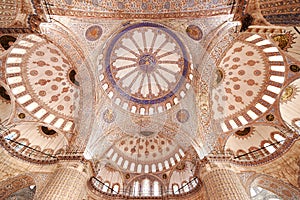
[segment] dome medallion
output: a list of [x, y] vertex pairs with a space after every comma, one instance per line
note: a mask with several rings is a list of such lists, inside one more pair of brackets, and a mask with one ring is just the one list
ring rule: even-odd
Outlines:
[[190, 77], [191, 72], [189, 60], [190, 56], [182, 42], [174, 32], [161, 25], [143, 22], [142, 23], [130, 25], [115, 35], [113, 37], [108, 46], [105, 53], [103, 66], [101, 70], [100, 80], [102, 84], [102, 87], [113, 101], [124, 109], [138, 114], [147, 115], [163, 112], [179, 102], [185, 95], [187, 90], [190, 86]]

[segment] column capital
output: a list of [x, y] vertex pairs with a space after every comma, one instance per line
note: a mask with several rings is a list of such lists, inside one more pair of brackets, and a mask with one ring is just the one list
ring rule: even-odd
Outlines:
[[46, 187], [42, 190], [37, 199], [42, 200], [71, 200], [69, 199], [76, 200], [82, 200], [86, 195], [87, 186], [86, 184], [89, 178], [92, 174], [92, 169], [90, 162], [83, 159], [72, 159], [65, 157], [61, 157], [58, 163], [57, 162], [57, 167], [54, 173], [52, 178], [48, 181]]
[[57, 169], [64, 168], [66, 168], [76, 170], [86, 176], [90, 177], [93, 175], [93, 171], [92, 164], [91, 162], [87, 160], [82, 157], [74, 159], [73, 159], [69, 157], [61, 157], [57, 165]]
[[219, 169], [226, 169], [230, 170], [232, 168], [231, 161], [232, 157], [230, 155], [218, 154], [209, 154], [200, 161], [200, 177], [203, 176], [205, 176], [208, 172]]
[[206, 189], [209, 199], [214, 200], [250, 200], [243, 186], [240, 181], [239, 177], [237, 176], [236, 171], [234, 167], [231, 162], [232, 158], [230, 155], [220, 154], [215, 155], [208, 155], [201, 161], [200, 166], [200, 178], [204, 185]]

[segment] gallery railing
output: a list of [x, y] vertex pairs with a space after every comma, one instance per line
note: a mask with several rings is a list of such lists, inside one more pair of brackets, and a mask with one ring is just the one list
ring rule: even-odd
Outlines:
[[178, 195], [193, 191], [200, 183], [198, 177], [195, 177], [188, 182], [183, 185], [179, 188], [175, 189], [171, 189], [166, 190], [161, 186], [155, 190], [154, 187], [150, 187], [145, 190], [141, 186], [137, 189], [133, 187], [120, 188], [116, 189], [113, 188], [107, 185], [100, 180], [95, 177], [91, 177], [90, 182], [93, 188], [99, 192], [102, 193], [109, 195], [125, 196], [136, 197], [156, 197], [169, 196]]

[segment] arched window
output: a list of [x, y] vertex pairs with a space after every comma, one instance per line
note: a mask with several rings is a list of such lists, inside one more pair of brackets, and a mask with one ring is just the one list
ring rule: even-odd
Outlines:
[[138, 181], [135, 181], [133, 187], [133, 194], [132, 192], [133, 196], [139, 196], [139, 192], [140, 188], [139, 189], [140, 185]]
[[125, 160], [124, 165], [123, 163], [123, 168], [126, 169], [128, 168], [129, 162], [128, 160]]
[[145, 178], [142, 182], [142, 196], [150, 196], [151, 194], [150, 184], [150, 180], [146, 178], [146, 180]]
[[116, 183], [113, 187], [113, 194], [118, 194], [119, 192], [120, 186], [117, 184]]
[[99, 188], [100, 182], [97, 180], [96, 179], [92, 179], [92, 181], [95, 187]]
[[132, 171], [132, 173], [135, 169], [135, 163], [131, 163], [130, 167], [130, 171]]
[[189, 187], [186, 181], [184, 181], [183, 183], [182, 181], [182, 186], [180, 187], [182, 187], [184, 192], [188, 192], [189, 191]]
[[253, 197], [259, 194], [262, 190], [262, 188], [260, 187], [251, 187], [250, 189], [250, 193], [251, 197]]
[[175, 164], [174, 158], [172, 157], [171, 156], [170, 161], [172, 166], [176, 165]]
[[156, 165], [154, 164], [152, 164], [151, 169], [152, 167], [152, 172], [156, 172]]
[[108, 159], [113, 153], [115, 151], [112, 149], [110, 149], [107, 153], [106, 155]]
[[20, 136], [15, 132], [12, 131], [4, 137], [7, 141], [15, 140]]
[[160, 186], [158, 181], [154, 181], [153, 184], [153, 196], [159, 196], [160, 194]]
[[284, 143], [285, 139], [284, 137], [279, 134], [274, 134], [274, 138], [276, 141], [281, 143], [282, 145]]
[[116, 161], [118, 157], [118, 153], [115, 153], [112, 158], [112, 161], [116, 162], [114, 161]]
[[186, 156], [185, 155], [185, 154], [182, 149], [179, 149], [179, 152], [182, 157]]
[[274, 147], [275, 146], [273, 146], [269, 143], [264, 143], [264, 145], [263, 145], [270, 154], [274, 153], [276, 150]]
[[103, 193], [104, 192], [108, 192], [109, 186], [110, 185], [109, 182], [105, 182], [102, 188]]
[[145, 173], [149, 173], [149, 165], [145, 165], [144, 167], [144, 171]]
[[142, 176], [144, 177], [139, 177], [131, 182], [126, 186], [126, 194], [127, 194], [134, 197], [135, 196], [141, 196], [147, 198], [145, 197], [156, 196], [156, 197], [162, 195], [162, 185], [160, 181], [155, 177], [146, 175]]
[[164, 170], [163, 169], [162, 163], [158, 163], [158, 170], [160, 171]]
[[198, 178], [197, 178], [195, 179], [194, 179], [197, 184], [198, 184]]
[[295, 125], [300, 128], [300, 120], [296, 120], [298, 121], [295, 121]]
[[177, 184], [173, 184], [172, 187], [173, 193], [175, 194], [179, 194], [179, 186]]
[[123, 157], [119, 157], [118, 161], [117, 162], [118, 165], [121, 166], [123, 159]]
[[140, 164], [138, 164], [137, 168], [137, 172], [140, 173], [141, 173], [142, 169], [142, 165]]
[[191, 185], [194, 189], [197, 185], [197, 183], [196, 180], [198, 180], [194, 178], [190, 180]]
[[176, 153], [175, 156], [176, 160], [179, 162], [181, 160], [179, 155]]
[[16, 152], [17, 151], [21, 151], [20, 152], [24, 150], [26, 147], [27, 145], [28, 147], [29, 143], [26, 139], [20, 139], [14, 148]]
[[170, 168], [169, 163], [166, 159], [164, 162], [164, 164], [166, 169], [169, 169]]

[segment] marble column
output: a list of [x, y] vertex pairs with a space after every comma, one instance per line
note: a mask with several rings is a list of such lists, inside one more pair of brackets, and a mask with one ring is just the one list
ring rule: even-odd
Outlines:
[[234, 169], [233, 170], [231, 165], [228, 161], [228, 157], [224, 156], [208, 156], [202, 163], [200, 171], [200, 178], [205, 187], [207, 194], [208, 200], [251, 200], [240, 180]]
[[55, 171], [54, 174], [46, 184], [47, 184], [40, 193], [35, 199], [44, 200], [81, 200], [85, 198], [87, 190], [86, 191], [87, 186], [87, 182], [89, 178], [88, 174], [88, 166], [83, 161], [75, 160], [69, 161], [65, 160], [59, 162], [58, 167]]

